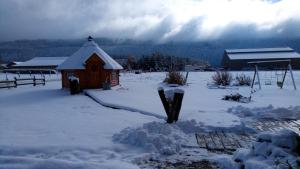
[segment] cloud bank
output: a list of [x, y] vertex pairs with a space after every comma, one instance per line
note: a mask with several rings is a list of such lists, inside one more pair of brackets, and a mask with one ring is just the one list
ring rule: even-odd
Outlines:
[[127, 38], [141, 40], [152, 40], [157, 42], [178, 41], [196, 41], [213, 40], [223, 38], [250, 38], [286, 37], [291, 38], [296, 37], [300, 37], [300, 4], [299, 0], [142, 0], [62, 0], [0, 0], [0, 41], [14, 40], [19, 39], [35, 39], [48, 38], [52, 39], [81, 38], [91, 35], [97, 37], [118, 38]]

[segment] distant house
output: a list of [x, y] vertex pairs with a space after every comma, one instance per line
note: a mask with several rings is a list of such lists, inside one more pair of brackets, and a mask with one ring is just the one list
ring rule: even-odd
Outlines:
[[87, 42], [85, 42], [83, 46], [76, 52], [60, 65], [56, 68], [61, 71], [62, 77], [62, 88], [69, 88], [69, 82], [68, 78], [71, 76], [76, 76], [79, 80], [79, 85], [81, 89], [102, 88], [103, 83], [109, 83], [114, 86], [119, 84], [119, 70], [123, 69], [123, 67], [113, 59], [105, 52], [98, 46], [98, 44], [93, 41], [92, 37], [89, 37]]
[[185, 65], [184, 70], [187, 71], [204, 71], [204, 69], [208, 66], [202, 65]]
[[12, 61], [6, 64], [6, 68], [13, 68], [13, 67], [18, 65], [24, 62], [20, 62]]
[[[262, 69], [276, 69], [280, 68], [285, 67], [284, 62], [280, 62], [281, 61], [286, 60], [290, 60], [291, 64], [294, 69], [300, 69], [300, 54], [296, 52], [292, 49], [288, 47], [283, 47], [285, 48], [269, 48], [247, 49], [235, 49], [225, 50], [222, 61], [222, 65], [225, 69], [236, 70], [250, 69], [254, 66], [248, 63], [255, 62], [261, 62], [260, 67]], [[269, 61], [274, 61], [271, 65]], [[266, 61], [266, 63], [265, 64], [262, 62]]]
[[0, 70], [8, 68], [7, 67], [7, 65], [5, 64], [0, 64]]
[[11, 68], [23, 69], [28, 70], [35, 70], [40, 69], [40, 70], [44, 69], [47, 70], [47, 69], [51, 70], [55, 70], [58, 66], [59, 65], [64, 62], [67, 58], [68, 57], [36, 57], [32, 59], [24, 62], [19, 63], [15, 65], [11, 66]]

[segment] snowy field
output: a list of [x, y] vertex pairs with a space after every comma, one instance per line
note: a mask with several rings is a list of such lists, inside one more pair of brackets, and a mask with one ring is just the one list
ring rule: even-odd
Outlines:
[[[234, 126], [240, 123], [240, 119], [232, 114], [227, 112], [228, 109], [237, 106], [250, 107], [248, 108], [259, 107], [267, 107], [271, 105], [275, 108], [299, 105], [300, 92], [293, 89], [291, 78], [287, 75], [285, 86], [280, 90], [276, 85], [276, 79], [270, 77], [275, 77], [269, 72], [262, 72], [260, 76], [264, 75], [261, 80], [262, 84], [262, 90], [255, 92], [252, 96], [252, 101], [248, 104], [220, 100], [225, 95], [238, 92], [245, 96], [250, 96], [251, 91], [250, 87], [234, 87], [230, 89], [207, 89], [207, 83], [211, 82], [212, 72], [195, 72], [190, 74], [188, 80], [188, 86], [181, 87], [185, 92], [181, 113], [180, 115], [182, 120], [189, 120], [193, 119], [206, 125], [211, 126], [225, 127]], [[121, 74], [121, 87], [117, 87], [113, 90], [105, 91], [88, 91], [104, 102], [130, 107], [151, 112], [154, 114], [165, 115], [165, 113], [158, 94], [157, 89], [165, 77], [165, 73], [149, 73], [136, 75], [130, 74]], [[294, 72], [296, 83], [300, 87], [300, 72]], [[271, 80], [273, 85], [269, 86], [264, 84], [264, 80]], [[252, 77], [253, 72], [245, 72]], [[241, 72], [232, 72], [233, 76]], [[255, 86], [257, 91], [258, 85]]]
[[[250, 95], [250, 87], [236, 87], [229, 89], [208, 89], [206, 85], [211, 79], [212, 72], [197, 72], [189, 74], [188, 86], [181, 87], [185, 92], [182, 108], [178, 123], [173, 125], [165, 124], [164, 119], [158, 117], [165, 117], [165, 113], [157, 92], [158, 88], [165, 77], [165, 73], [145, 73], [139, 74], [121, 73], [121, 85], [108, 91], [96, 90], [87, 90], [91, 95], [105, 103], [131, 108], [138, 111], [131, 111], [107, 108], [102, 106], [84, 94], [70, 96], [69, 91], [61, 90], [61, 83], [57, 75], [45, 76], [49, 80], [45, 86], [24, 86], [8, 89], [0, 89], [0, 169], [32, 168], [36, 169], [45, 168], [74, 168], [78, 169], [119, 168], [138, 168], [139, 159], [156, 158], [175, 160], [186, 159], [187, 156], [182, 157], [184, 149], [182, 145], [195, 146], [194, 133], [203, 129], [220, 128], [232, 130], [240, 130], [243, 126], [243, 122], [250, 117], [254, 119], [263, 112], [275, 112], [269, 117], [278, 117], [299, 119], [300, 107], [300, 90], [294, 91], [289, 74], [287, 77], [285, 86], [280, 90], [276, 85], [276, 78], [271, 78], [273, 86], [264, 85], [264, 81], [268, 80], [270, 72], [262, 72], [262, 90], [257, 90], [252, 96], [252, 102], [247, 104], [220, 100], [224, 95], [238, 92], [246, 96]], [[232, 165], [228, 160], [232, 156], [217, 156], [200, 149], [195, 150], [196, 155], [189, 158], [208, 159], [214, 159], [227, 167]], [[297, 87], [300, 88], [300, 72], [294, 71]], [[6, 78], [6, 74], [0, 74], [1, 81]], [[244, 150], [237, 153], [243, 155], [247, 154]], [[15, 75], [9, 74], [8, 79]], [[245, 72], [248, 74], [252, 76], [252, 72]], [[144, 168], [151, 167], [143, 164]], [[234, 75], [240, 72], [233, 72]]]

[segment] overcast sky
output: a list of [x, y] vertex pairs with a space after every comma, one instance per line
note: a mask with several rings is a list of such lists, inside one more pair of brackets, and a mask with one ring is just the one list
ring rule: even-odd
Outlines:
[[42, 39], [46, 38], [57, 39], [83, 38], [89, 35], [96, 37], [121, 38], [128, 38], [142, 40], [153, 40], [158, 42], [175, 41], [187, 41], [210, 40], [221, 38], [274, 37], [300, 37], [300, 0], [0, 0], [0, 41], [4, 41], [20, 39]]

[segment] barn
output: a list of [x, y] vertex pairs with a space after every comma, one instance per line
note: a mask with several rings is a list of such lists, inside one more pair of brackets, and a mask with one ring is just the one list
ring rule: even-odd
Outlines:
[[284, 47], [280, 48], [268, 48], [246, 49], [231, 49], [225, 50], [222, 60], [222, 64], [223, 68], [231, 70], [246, 70], [253, 69], [253, 65], [252, 65], [248, 63], [255, 62], [261, 62], [260, 67], [260, 69], [281, 69], [282, 67], [286, 67], [285, 62], [279, 62], [282, 61], [288, 61], [290, 62], [293, 69], [300, 69], [300, 54], [294, 51], [292, 48], [288, 47]]
[[80, 89], [89, 89], [102, 88], [104, 83], [110, 83], [111, 87], [119, 84], [119, 71], [124, 68], [113, 59], [95, 43], [92, 37], [89, 37], [87, 41], [83, 45], [83, 46], [66, 60], [62, 64], [58, 66], [57, 70], [61, 71], [62, 77], [62, 88], [69, 88], [70, 84], [69, 83], [69, 77], [74, 76], [79, 79], [79, 83]]
[[56, 71], [56, 68], [68, 58], [66, 57], [36, 57], [27, 61], [12, 65], [7, 69], [6, 68], [6, 72], [21, 72], [42, 73], [49, 73]]

